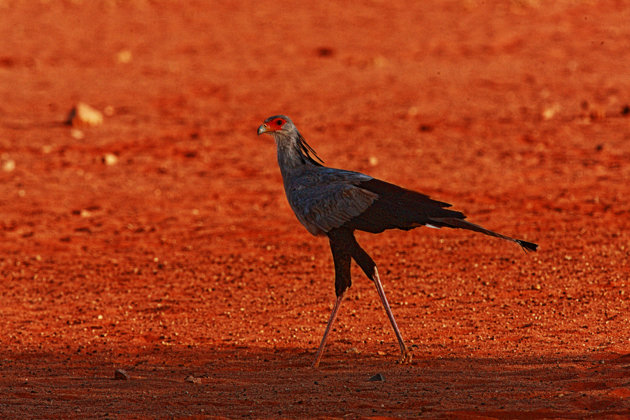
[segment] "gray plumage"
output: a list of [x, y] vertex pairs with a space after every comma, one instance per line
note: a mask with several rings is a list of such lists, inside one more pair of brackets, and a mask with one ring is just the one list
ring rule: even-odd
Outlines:
[[342, 226], [367, 210], [378, 197], [378, 195], [357, 186], [363, 181], [371, 180], [369, 176], [354, 172], [338, 170], [319, 166], [320, 167], [310, 167], [304, 170], [298, 169], [283, 173], [286, 196], [299, 221], [314, 235], [324, 235], [334, 229]]
[[466, 216], [460, 212], [448, 209], [450, 204], [434, 200], [423, 194], [394, 185], [357, 172], [325, 167], [313, 149], [308, 145], [291, 120], [283, 115], [268, 117], [258, 129], [258, 134], [267, 133], [273, 135], [277, 146], [277, 156], [288, 201], [297, 218], [311, 234], [318, 236], [325, 235], [329, 238], [335, 269], [335, 288], [337, 299], [313, 365], [318, 366], [327, 337], [345, 292], [351, 286], [350, 263], [353, 258], [364, 272], [375, 284], [381, 300], [396, 334], [402, 353], [401, 362], [411, 362], [411, 355], [402, 338], [384, 293], [375, 263], [356, 241], [354, 234], [355, 229], [378, 234], [387, 229], [409, 230], [420, 226], [460, 228], [482, 233], [517, 243], [526, 251], [536, 251], [536, 244], [513, 238], [491, 231], [465, 220]]
[[268, 118], [259, 128], [259, 135], [266, 132], [272, 134], [276, 142], [278, 163], [282, 174], [286, 196], [298, 220], [314, 235], [324, 235], [336, 228], [347, 227], [353, 230], [362, 230], [375, 233], [394, 228], [407, 230], [422, 226], [460, 228], [475, 231], [517, 243], [527, 250], [535, 250], [536, 246], [528, 242], [512, 238], [489, 230], [464, 220], [466, 217], [463, 213], [447, 209], [450, 204], [434, 200], [425, 195], [376, 179], [362, 173], [325, 167], [313, 149], [308, 145], [288, 116], [279, 115]]

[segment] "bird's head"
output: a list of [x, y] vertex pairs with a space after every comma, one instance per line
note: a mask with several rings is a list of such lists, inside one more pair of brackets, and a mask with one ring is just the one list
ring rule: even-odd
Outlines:
[[275, 134], [290, 134], [294, 131], [296, 131], [296, 129], [289, 117], [282, 115], [278, 115], [267, 118], [259, 127], [257, 132], [259, 136], [265, 133], [274, 135]]
[[[258, 128], [257, 132], [258, 136], [265, 133], [273, 135], [278, 147], [278, 153], [286, 154], [294, 157], [299, 161], [303, 163], [307, 162], [320, 167], [323, 162], [312, 148], [307, 143], [297, 129], [289, 117], [282, 115], [276, 115], [266, 119]], [[289, 153], [284, 151], [293, 151]]]

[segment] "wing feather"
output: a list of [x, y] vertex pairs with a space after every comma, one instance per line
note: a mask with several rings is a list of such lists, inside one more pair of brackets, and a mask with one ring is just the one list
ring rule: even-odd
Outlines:
[[378, 194], [358, 187], [360, 183], [373, 178], [360, 173], [323, 167], [319, 167], [315, 170], [311, 169], [307, 172], [293, 176], [285, 188], [288, 200], [299, 221], [304, 225], [309, 232], [315, 235], [321, 235], [341, 226], [367, 210], [374, 201], [378, 198]]

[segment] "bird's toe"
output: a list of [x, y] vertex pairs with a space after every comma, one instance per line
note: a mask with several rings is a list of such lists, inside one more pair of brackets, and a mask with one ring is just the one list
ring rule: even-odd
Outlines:
[[412, 360], [412, 353], [408, 351], [410, 350], [405, 349], [402, 353], [400, 360], [399, 358], [399, 363], [402, 364], [411, 364]]

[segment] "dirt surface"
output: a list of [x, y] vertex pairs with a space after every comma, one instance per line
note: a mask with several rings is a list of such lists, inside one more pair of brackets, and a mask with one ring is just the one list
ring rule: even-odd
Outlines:
[[[626, 418], [630, 415], [630, 307], [628, 279], [630, 248], [630, 12], [623, 2], [528, 1], [362, 2], [331, 4], [241, 2], [93, 1], [0, 1], [0, 418], [124, 417], [141, 418], [204, 416], [235, 417]], [[295, 218], [286, 202], [271, 137], [254, 135], [263, 118], [279, 113], [288, 114], [328, 165], [361, 171], [447, 201], [485, 227], [540, 244], [539, 253], [526, 254], [512, 244], [469, 232], [425, 229], [358, 235], [358, 240], [375, 258], [398, 323], [415, 356], [412, 365], [397, 365], [398, 346], [373, 286], [354, 266], [355, 280], [332, 333], [320, 369], [309, 368], [334, 301], [332, 260], [326, 239], [311, 237]], [[64, 125], [69, 110], [81, 100], [103, 113], [103, 123], [94, 127]], [[126, 370], [129, 380], [114, 380], [116, 369]], [[368, 381], [379, 372], [385, 381]]]

